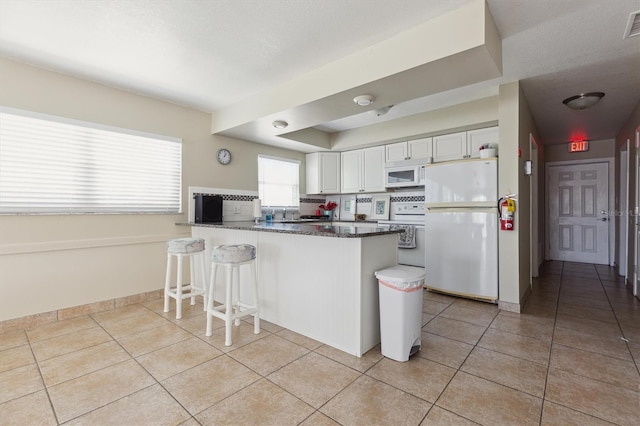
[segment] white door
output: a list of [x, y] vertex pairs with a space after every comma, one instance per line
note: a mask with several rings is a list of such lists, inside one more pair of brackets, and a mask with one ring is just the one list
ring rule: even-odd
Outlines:
[[608, 163], [589, 163], [585, 164], [549, 166], [549, 230], [550, 260], [555, 260], [602, 264], [609, 264], [609, 216], [606, 214], [608, 210]]

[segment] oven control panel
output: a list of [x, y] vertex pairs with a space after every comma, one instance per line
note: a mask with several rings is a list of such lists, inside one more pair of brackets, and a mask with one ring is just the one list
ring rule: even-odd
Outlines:
[[418, 202], [399, 202], [394, 204], [393, 202], [389, 221], [399, 223], [399, 222], [412, 223], [422, 223], [425, 218], [425, 208], [424, 203]]

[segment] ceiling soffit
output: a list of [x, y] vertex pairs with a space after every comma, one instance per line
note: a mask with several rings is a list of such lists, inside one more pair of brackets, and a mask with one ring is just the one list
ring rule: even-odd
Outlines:
[[[502, 73], [502, 59], [501, 40], [485, 1], [474, 1], [464, 6], [397, 35], [391, 38], [299, 77], [274, 89], [212, 114], [212, 133], [279, 146], [290, 147], [292, 142], [301, 143], [297, 148], [309, 151], [315, 148], [331, 149], [331, 134], [311, 127], [386, 106], [500, 77]], [[363, 108], [353, 104], [352, 99], [359, 94], [372, 94], [376, 100], [371, 106]], [[290, 124], [286, 129], [273, 129], [272, 122], [276, 120], [283, 120]]]

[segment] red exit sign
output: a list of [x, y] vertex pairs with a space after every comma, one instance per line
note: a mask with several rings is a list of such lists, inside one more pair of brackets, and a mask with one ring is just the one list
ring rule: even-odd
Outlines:
[[568, 151], [571, 152], [583, 152], [588, 151], [588, 141], [570, 141], [568, 145]]

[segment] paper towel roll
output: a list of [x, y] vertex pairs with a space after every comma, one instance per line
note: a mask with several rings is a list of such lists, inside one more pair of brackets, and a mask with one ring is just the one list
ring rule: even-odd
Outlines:
[[258, 198], [257, 198], [253, 200], [253, 217], [255, 218], [259, 218], [262, 216], [261, 205], [261, 200]]

